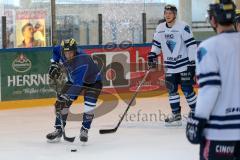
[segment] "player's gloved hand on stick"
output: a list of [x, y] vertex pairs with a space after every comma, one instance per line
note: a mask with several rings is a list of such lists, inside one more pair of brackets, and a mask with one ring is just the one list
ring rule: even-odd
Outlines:
[[148, 65], [149, 69], [156, 68], [157, 66], [157, 54], [153, 52], [150, 52], [148, 55]]
[[58, 97], [55, 103], [55, 111], [56, 113], [60, 113], [63, 108], [69, 107], [72, 103], [73, 102], [68, 95], [62, 95], [58, 96]]
[[59, 66], [57, 62], [52, 62], [49, 68], [49, 72], [48, 72], [51, 79], [58, 79], [61, 73], [60, 67]]
[[199, 118], [194, 116], [189, 116], [187, 122], [186, 131], [186, 135], [189, 142], [193, 144], [199, 144], [201, 141], [203, 137], [202, 134], [206, 124], [207, 120], [203, 118]]

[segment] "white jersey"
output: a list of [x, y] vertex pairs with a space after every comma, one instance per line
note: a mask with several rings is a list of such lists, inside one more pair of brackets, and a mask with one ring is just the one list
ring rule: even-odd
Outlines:
[[207, 119], [207, 125], [204, 131], [204, 135], [207, 139], [211, 140], [215, 140], [230, 141], [240, 140], [240, 33], [233, 32], [229, 33], [222, 33], [211, 38], [201, 43], [198, 49], [196, 61], [197, 72], [199, 88], [199, 94], [197, 100], [196, 110], [195, 113], [196, 117], [199, 117]]
[[167, 26], [166, 22], [162, 23], [157, 26], [156, 31], [153, 38], [153, 43], [151, 51], [152, 52], [156, 53], [157, 55], [161, 53], [162, 50], [163, 55], [165, 70], [166, 73], [179, 73], [187, 70], [187, 66], [189, 65], [191, 61], [195, 61], [195, 57], [197, 49], [197, 46], [190, 27], [186, 24], [184, 22], [176, 21], [174, 25], [171, 28], [167, 27]]

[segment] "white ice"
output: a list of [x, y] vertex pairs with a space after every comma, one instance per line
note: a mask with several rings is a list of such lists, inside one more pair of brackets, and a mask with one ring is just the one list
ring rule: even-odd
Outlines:
[[[154, 98], [138, 98], [135, 106], [130, 108], [129, 113], [116, 133], [103, 135], [99, 135], [99, 129], [114, 127], [119, 119], [119, 115], [123, 113], [127, 105], [121, 101], [116, 109], [100, 117], [95, 119], [89, 134], [89, 141], [84, 146], [78, 139], [72, 144], [63, 140], [59, 143], [47, 143], [45, 138], [46, 134], [53, 130], [54, 114], [54, 109], [50, 106], [40, 106], [36, 108], [21, 109], [0, 111], [0, 160], [91, 160], [95, 159], [102, 160], [185, 160], [198, 160], [199, 146], [191, 145], [187, 140], [185, 136], [185, 127], [174, 127], [166, 128], [160, 118], [160, 111], [165, 114], [170, 113], [170, 108], [168, 102], [167, 97], [156, 97]], [[81, 122], [68, 122], [65, 133], [69, 136], [78, 136], [81, 125]], [[182, 114], [187, 115], [188, 109], [185, 99], [181, 96], [182, 110]], [[78, 113], [82, 111], [79, 104], [75, 104], [71, 111], [73, 113]], [[150, 114], [154, 114], [158, 118], [150, 120]], [[69, 150], [77, 148], [78, 152], [72, 152]]]

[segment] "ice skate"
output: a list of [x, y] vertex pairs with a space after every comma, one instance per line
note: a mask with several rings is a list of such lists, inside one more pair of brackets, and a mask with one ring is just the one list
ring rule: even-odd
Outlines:
[[49, 143], [53, 143], [60, 142], [61, 138], [63, 134], [62, 129], [56, 129], [55, 131], [50, 133], [46, 135], [47, 140]]
[[181, 126], [182, 124], [182, 120], [181, 122], [182, 118], [180, 113], [176, 113], [178, 114], [172, 114], [168, 117], [165, 119], [165, 126]]
[[80, 131], [80, 141], [85, 143], [86, 142], [88, 141], [88, 129], [87, 129], [83, 127], [82, 127]]

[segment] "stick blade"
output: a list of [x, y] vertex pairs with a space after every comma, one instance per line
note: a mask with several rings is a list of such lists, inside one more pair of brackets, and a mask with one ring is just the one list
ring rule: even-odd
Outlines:
[[74, 142], [75, 138], [76, 137], [67, 137], [63, 139], [67, 140], [66, 141], [70, 142]]
[[76, 137], [68, 137], [64, 136], [64, 140], [68, 141], [69, 142], [74, 142], [75, 138]]
[[115, 128], [113, 129], [103, 129], [99, 130], [99, 133], [102, 134], [107, 134], [114, 133], [118, 130]]

